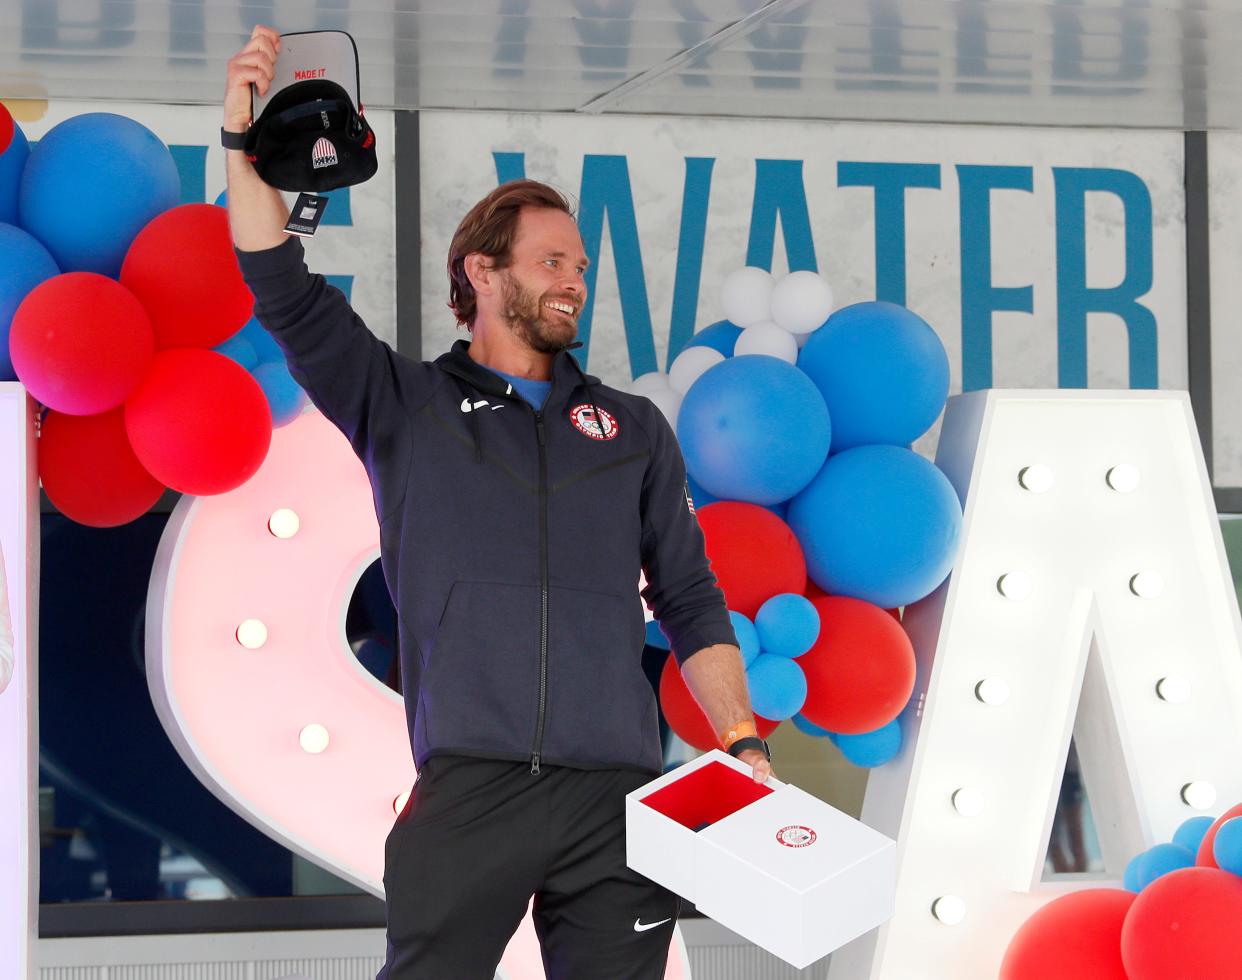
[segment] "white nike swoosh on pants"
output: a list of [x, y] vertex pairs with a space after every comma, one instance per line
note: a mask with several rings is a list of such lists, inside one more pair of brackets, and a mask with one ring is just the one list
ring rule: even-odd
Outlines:
[[646, 931], [672, 920], [670, 917], [653, 923], [645, 924], [641, 923], [639, 919], [636, 919], [634, 925], [634, 931], [639, 932]]

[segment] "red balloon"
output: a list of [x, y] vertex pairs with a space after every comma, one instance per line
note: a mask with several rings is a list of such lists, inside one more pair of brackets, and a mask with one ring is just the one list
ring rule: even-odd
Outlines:
[[142, 515], [159, 499], [165, 488], [145, 470], [134, 454], [126, 435], [123, 407], [105, 413], [88, 416], [75, 416], [49, 411], [42, 422], [38, 444], [38, 465], [40, 478], [51, 502], [64, 514], [77, 523], [95, 527], [112, 527], [127, 523]]
[[203, 495], [222, 493], [240, 486], [257, 471], [269, 450], [272, 428], [271, 413], [261, 388], [245, 369], [221, 354], [201, 349], [185, 348], [156, 353], [147, 376], [125, 406], [125, 424], [131, 445], [142, 464], [158, 479], [179, 492]]
[[1128, 980], [1121, 953], [1121, 933], [1126, 916], [1137, 895], [1121, 889], [1097, 888], [1070, 893], [1054, 899], [1031, 915], [1012, 938], [1001, 965], [999, 980]]
[[1227, 811], [1213, 822], [1206, 833], [1200, 845], [1196, 858], [1196, 866], [1215, 868], [1219, 868], [1214, 855], [1214, 841], [1221, 826], [1228, 820], [1234, 817], [1242, 816], [1242, 804], [1238, 804]]
[[1218, 869], [1194, 867], [1173, 871], [1158, 878], [1139, 893], [1125, 919], [1121, 935], [1121, 953], [1129, 980], [1221, 980], [1242, 977], [1242, 946], [1236, 934], [1242, 918], [1242, 878]]
[[252, 315], [253, 299], [242, 278], [233, 249], [225, 209], [213, 204], [186, 204], [156, 215], [137, 235], [129, 249], [121, 269], [120, 281], [138, 297], [151, 316], [157, 350], [181, 347], [214, 347], [235, 334]]
[[796, 536], [783, 520], [763, 507], [750, 503], [718, 501], [698, 509], [697, 516], [705, 538], [706, 551], [729, 608], [753, 619], [763, 602], [777, 594], [788, 593], [803, 594], [807, 580], [805, 558]]
[[820, 615], [821, 629], [815, 645], [797, 661], [807, 677], [808, 695], [800, 714], [814, 724], [838, 734], [861, 734], [879, 729], [897, 717], [909, 700], [915, 680], [915, 658], [911, 641], [900, 624], [883, 608], [849, 597], [830, 596], [811, 600]]
[[[674, 655], [670, 654], [665, 663], [660, 679], [659, 698], [666, 722], [678, 736], [691, 745], [703, 751], [721, 747], [718, 735], [686, 684]], [[755, 715], [756, 728], [761, 738], [766, 738], [780, 723]]]
[[0, 154], [4, 153], [10, 145], [14, 132], [14, 121], [7, 107], [0, 103]]
[[89, 272], [69, 272], [52, 277], [33, 288], [14, 312], [9, 339], [13, 369], [34, 398], [51, 409], [73, 415], [94, 415], [120, 406], [138, 385], [152, 360], [153, 340], [151, 322], [138, 300], [123, 286], [106, 276]]

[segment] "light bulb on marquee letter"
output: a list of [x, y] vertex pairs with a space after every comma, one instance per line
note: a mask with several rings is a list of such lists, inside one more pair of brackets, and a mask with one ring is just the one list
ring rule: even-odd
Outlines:
[[235, 632], [238, 643], [249, 650], [258, 650], [268, 641], [268, 631], [266, 626], [261, 620], [250, 618], [240, 623]]
[[954, 926], [959, 924], [964, 920], [966, 913], [966, 906], [961, 898], [953, 895], [947, 895], [937, 898], [932, 904], [932, 913], [938, 921], [947, 925]]
[[1188, 783], [1182, 787], [1181, 794], [1182, 800], [1191, 808], [1202, 811], [1211, 809], [1215, 804], [1217, 797], [1216, 788], [1210, 783], [1198, 781]]
[[977, 817], [983, 812], [985, 805], [982, 794], [976, 789], [969, 787], [963, 787], [956, 790], [952, 795], [951, 800], [957, 812], [965, 817]]
[[1049, 467], [1039, 464], [1035, 464], [1023, 468], [1019, 473], [1019, 482], [1022, 487], [1030, 492], [1040, 494], [1045, 493], [1051, 489], [1054, 483], [1054, 475]]
[[1157, 680], [1156, 689], [1157, 694], [1163, 701], [1173, 704], [1183, 703], [1189, 699], [1190, 695], [1189, 686], [1181, 676], [1171, 675]]
[[323, 725], [316, 723], [305, 725], [299, 733], [299, 743], [302, 749], [309, 754], [316, 755], [325, 751], [330, 743], [330, 734]]
[[990, 706], [998, 706], [1003, 704], [1009, 699], [1010, 693], [1009, 685], [1002, 679], [993, 677], [982, 680], [976, 685], [975, 692], [979, 701]]
[[300, 530], [300, 518], [296, 512], [288, 508], [281, 508], [272, 513], [268, 522], [268, 527], [273, 536], [282, 539], [292, 538]]
[[1026, 599], [1030, 596], [1032, 589], [1032, 584], [1029, 576], [1019, 571], [1004, 573], [997, 581], [997, 589], [1005, 598], [1015, 601], [1021, 601]]
[[1106, 481], [1113, 490], [1122, 493], [1130, 493], [1138, 488], [1140, 481], [1140, 475], [1137, 468], [1129, 464], [1119, 464], [1107, 470]]
[[1132, 576], [1129, 583], [1130, 590], [1138, 597], [1148, 599], [1155, 599], [1163, 592], [1164, 586], [1163, 578], [1157, 571], [1145, 570]]

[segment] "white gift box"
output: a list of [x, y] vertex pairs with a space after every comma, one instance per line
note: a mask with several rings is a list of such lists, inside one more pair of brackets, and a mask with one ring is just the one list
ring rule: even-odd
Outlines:
[[771, 778], [765, 784], [755, 784], [751, 767], [716, 749], [637, 789], [626, 797], [628, 866], [693, 902], [702, 913], [800, 969], [888, 920], [893, 915], [895, 892], [895, 842], [798, 788]]

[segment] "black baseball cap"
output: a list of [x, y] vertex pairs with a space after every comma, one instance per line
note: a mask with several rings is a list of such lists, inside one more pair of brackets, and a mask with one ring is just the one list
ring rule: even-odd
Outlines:
[[359, 96], [360, 82], [357, 48], [352, 36], [341, 30], [281, 34], [281, 51], [276, 63], [275, 76], [265, 96], [259, 96], [252, 85], [252, 123], [245, 136], [245, 153], [264, 182], [280, 190], [315, 193], [360, 183], [375, 175], [378, 166], [373, 131], [365, 119]]

